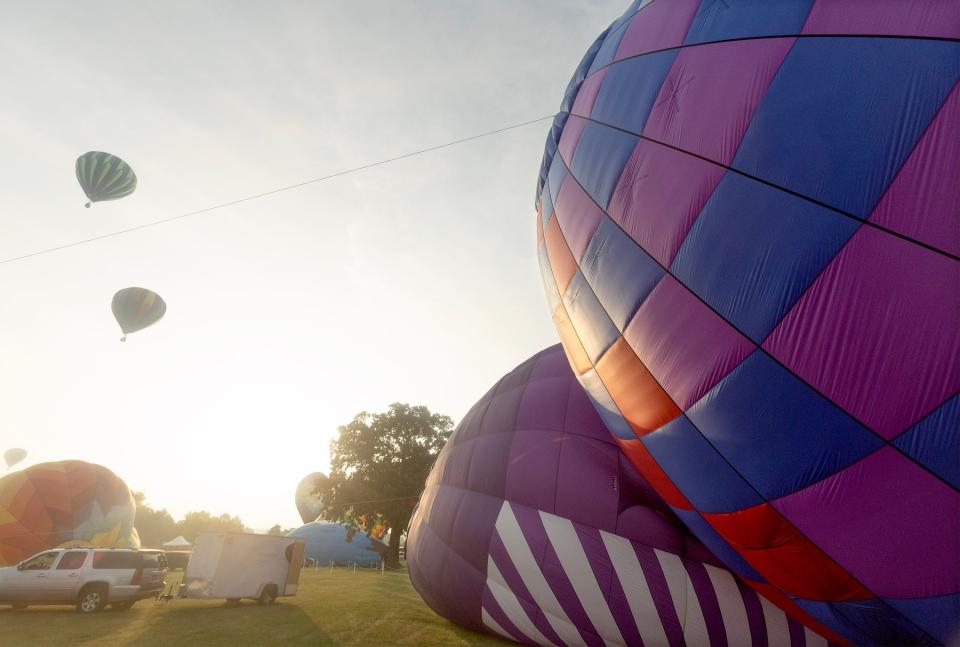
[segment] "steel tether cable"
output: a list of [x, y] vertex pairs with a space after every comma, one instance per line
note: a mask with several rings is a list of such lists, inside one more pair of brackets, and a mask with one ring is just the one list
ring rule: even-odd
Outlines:
[[554, 114], [546, 116], [436, 145], [340, 171], [290, 185], [285, 186], [170, 217], [149, 222], [56, 246], [1, 260], [0, 265], [11, 263], [114, 237], [210, 212], [279, 193], [297, 189], [305, 186], [416, 156], [508, 131], [554, 118]]

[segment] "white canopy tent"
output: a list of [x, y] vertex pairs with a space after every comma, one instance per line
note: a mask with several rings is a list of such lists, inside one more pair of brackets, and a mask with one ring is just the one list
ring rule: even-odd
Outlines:
[[161, 545], [161, 548], [172, 550], [188, 550], [192, 548], [192, 544], [182, 536], [178, 536], [166, 542]]

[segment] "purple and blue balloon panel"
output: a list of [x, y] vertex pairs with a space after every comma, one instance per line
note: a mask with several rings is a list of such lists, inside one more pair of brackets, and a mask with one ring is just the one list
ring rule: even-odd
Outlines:
[[798, 622], [736, 577], [684, 525], [624, 456], [571, 370], [559, 344], [535, 355], [502, 378], [465, 416], [438, 457], [408, 531], [407, 556], [411, 581], [433, 610], [459, 624], [526, 644], [549, 645], [741, 646], [754, 645], [809, 647], [829, 644], [825, 638]]
[[594, 42], [575, 73], [549, 134], [537, 191], [538, 252], [548, 300], [570, 364], [622, 450], [673, 511], [730, 569], [793, 613], [799, 609], [855, 644], [950, 644], [960, 628], [960, 142], [960, 3], [943, 0], [866, 1], [862, 0], [655, 0], [635, 3]]

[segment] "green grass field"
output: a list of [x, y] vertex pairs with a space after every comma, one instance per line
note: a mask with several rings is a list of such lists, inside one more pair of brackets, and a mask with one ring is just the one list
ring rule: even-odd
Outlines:
[[[129, 611], [106, 611], [91, 615], [80, 615], [72, 607], [40, 606], [16, 611], [0, 606], [0, 643], [6, 647], [17, 645], [178, 645], [187, 647], [229, 645], [362, 645], [382, 647], [388, 645], [508, 645], [502, 640], [465, 630], [436, 615], [420, 598], [413, 588], [405, 571], [380, 574], [372, 570], [339, 568], [333, 571], [322, 568], [303, 570], [298, 596], [280, 599], [276, 605], [261, 607], [252, 601], [243, 601], [237, 606], [227, 606], [224, 601], [174, 600], [166, 604], [147, 600], [139, 602]], [[168, 584], [181, 576], [177, 571], [166, 576]]]

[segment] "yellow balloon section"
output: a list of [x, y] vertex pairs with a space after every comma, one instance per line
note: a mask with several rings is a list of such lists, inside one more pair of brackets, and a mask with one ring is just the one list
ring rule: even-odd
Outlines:
[[59, 547], [91, 546], [109, 548], [139, 548], [139, 538], [134, 528], [135, 502], [125, 482], [103, 466], [76, 460], [67, 460], [36, 465], [0, 478], [0, 565], [10, 565], [43, 550]]

